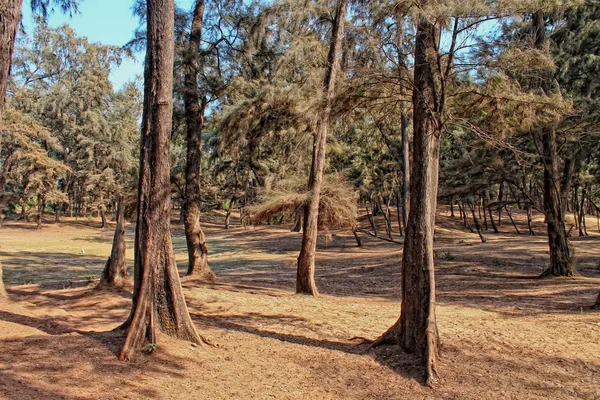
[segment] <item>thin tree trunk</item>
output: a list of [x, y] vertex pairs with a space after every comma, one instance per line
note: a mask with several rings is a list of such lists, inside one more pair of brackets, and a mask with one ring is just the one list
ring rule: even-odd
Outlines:
[[403, 231], [402, 211], [401, 210], [402, 205], [401, 200], [401, 196], [397, 194], [396, 195], [397, 216], [397, 221], [399, 234], [400, 236], [404, 236]]
[[450, 206], [451, 215], [450, 216], [454, 218], [455, 216], [454, 207], [454, 203], [451, 199]]
[[295, 215], [295, 224], [293, 228], [292, 227], [292, 232], [301, 232], [302, 228], [302, 223], [303, 209], [299, 210], [298, 210]]
[[513, 219], [511, 214], [509, 210], [505, 204], [505, 208], [507, 215], [508, 215], [511, 222], [517, 233], [518, 234], [520, 234], [520, 232], [514, 220]]
[[574, 188], [572, 202], [573, 200], [573, 205], [572, 209], [575, 229], [579, 229], [579, 200], [578, 198], [579, 186], [577, 183]]
[[36, 228], [37, 230], [41, 229], [42, 219], [44, 207], [45, 200], [44, 199], [41, 195], [38, 195], [37, 215], [37, 224]]
[[[554, 126], [544, 126], [533, 134], [538, 136], [541, 143], [541, 150], [540, 154], [544, 170], [544, 206], [546, 214], [550, 253], [550, 264], [547, 270], [543, 272], [541, 276], [575, 276], [575, 261], [568, 240], [563, 210], [558, 165], [558, 154], [556, 138], [556, 130]], [[545, 18], [542, 12], [538, 12], [533, 15], [533, 31], [536, 48], [544, 50], [547, 45]], [[546, 95], [550, 95], [553, 70], [548, 70], [541, 73], [541, 88]]]
[[236, 200], [235, 196], [233, 196], [230, 201], [228, 209], [226, 213], [224, 228], [227, 229], [231, 228], [230, 227], [230, 223], [231, 213], [233, 209]]
[[185, 55], [185, 70], [183, 95], [184, 99], [187, 141], [185, 197], [183, 206], [184, 220], [184, 227], [188, 252], [188, 266], [187, 275], [207, 281], [214, 281], [216, 277], [208, 263], [208, 249], [204, 233], [201, 227], [200, 220], [201, 187], [200, 183], [201, 169], [201, 138], [204, 122], [204, 112], [206, 104], [205, 99], [199, 99], [197, 78], [199, 63], [198, 59], [202, 37], [202, 21], [204, 14], [204, 0], [197, 0], [194, 9], [189, 41]]
[[385, 204], [386, 208], [383, 214], [385, 221], [386, 232], [389, 238], [393, 240], [392, 233], [392, 227], [390, 214], [389, 207], [389, 201], [385, 203], [381, 197], [380, 204], [382, 203]]
[[599, 293], [595, 303], [593, 307], [596, 308], [600, 308], [600, 291]]
[[7, 294], [5, 288], [5, 286], [3, 280], [3, 276], [2, 265], [0, 262], [0, 299], [4, 299], [7, 298]]
[[144, 80], [144, 102], [141, 135], [134, 273], [134, 288], [131, 315], [122, 327], [128, 328], [127, 336], [119, 357], [122, 360], [129, 359], [148, 342], [156, 344], [156, 332], [161, 331], [171, 336], [197, 343], [203, 340], [197, 332], [191, 319], [185, 302], [172, 247], [170, 224], [170, 165], [169, 154], [173, 99], [172, 94], [174, 50], [174, 4], [172, 0], [147, 0], [147, 45]]
[[527, 221], [529, 233], [530, 236], [535, 236], [535, 233], [532, 226], [532, 207], [533, 206], [529, 205], [527, 207]]
[[494, 231], [494, 233], [499, 233], [499, 231], [496, 225], [494, 218], [493, 212], [491, 207], [488, 207], [489, 218], [493, 229]]
[[475, 206], [474, 206], [470, 203], [468, 203], [469, 208], [470, 208], [477, 232], [479, 236], [482, 243], [486, 243], [487, 241], [483, 234], [481, 230], [481, 226], [479, 218], [476, 215], [475, 210]]
[[489, 230], [488, 225], [486, 209], [487, 203], [487, 191], [482, 197], [482, 207], [483, 211], [484, 227], [487, 232]]
[[101, 220], [101, 229], [103, 229], [105, 228], [107, 223], [106, 214], [106, 208], [104, 204], [102, 203], [101, 203], [99, 208], [99, 212]]
[[358, 235], [357, 236], [357, 232], [356, 229], [352, 229], [354, 230], [352, 231], [358, 247], [362, 247], [362, 243]]
[[[498, 202], [499, 201], [503, 201], [504, 193], [504, 182], [501, 182], [499, 186]], [[501, 206], [498, 210], [498, 226], [501, 227], [502, 225], [502, 210]]]
[[[410, 204], [410, 147], [408, 129], [409, 131], [409, 118], [404, 103], [401, 103], [400, 116], [401, 129], [402, 173], [402, 186], [401, 190], [402, 200], [402, 225], [406, 228]], [[400, 82], [407, 78], [408, 72], [404, 66], [406, 63], [403, 56], [404, 40], [404, 31], [403, 29], [405, 17], [401, 7], [397, 7], [395, 16], [397, 29], [396, 34], [396, 45], [398, 49], [398, 63], [399, 69], [398, 73]], [[405, 85], [401, 82], [400, 92], [403, 97], [406, 93]]]
[[126, 258], [126, 248], [124, 222], [124, 206], [123, 197], [120, 196], [117, 203], [117, 211], [116, 226], [112, 245], [111, 254], [107, 261], [103, 271], [100, 286], [108, 286], [119, 287], [129, 281], [129, 276], [127, 271]]
[[397, 343], [407, 352], [421, 355], [425, 368], [427, 383], [431, 385], [437, 378], [437, 357], [439, 349], [439, 339], [435, 311], [435, 285], [433, 244], [437, 198], [440, 149], [440, 123], [436, 119], [436, 84], [438, 80], [435, 76], [436, 72], [437, 54], [435, 40], [438, 34], [434, 25], [421, 16], [417, 22], [413, 100], [413, 163], [411, 176], [410, 195], [411, 201], [405, 237], [402, 265], [402, 300], [400, 318], [394, 325], [375, 342], [374, 346], [385, 343]]
[[365, 208], [367, 213], [367, 217], [370, 223], [374, 234], [376, 238], [377, 236], [377, 231], [373, 214], [371, 212], [368, 206], [365, 203]]
[[581, 200], [580, 199], [579, 210], [579, 236], [587, 236], [587, 230], [585, 218], [586, 211], [585, 208], [585, 202], [587, 191], [587, 185], [584, 185], [582, 189]]
[[467, 229], [471, 232], [474, 233], [474, 231], [470, 224], [468, 220], [468, 216], [465, 204], [463, 203], [462, 205], [463, 223], [466, 229]]
[[348, 0], [339, 0], [337, 4], [330, 45], [324, 82], [325, 96], [323, 109], [320, 114], [316, 133], [314, 140], [313, 157], [309, 183], [309, 196], [305, 210], [303, 225], [303, 235], [301, 248], [298, 261], [296, 292], [316, 296], [318, 292], [314, 279], [316, 250], [318, 229], [318, 213], [321, 189], [326, 156], [326, 145], [331, 116], [332, 104], [335, 94], [335, 85], [340, 63], [340, 58]]

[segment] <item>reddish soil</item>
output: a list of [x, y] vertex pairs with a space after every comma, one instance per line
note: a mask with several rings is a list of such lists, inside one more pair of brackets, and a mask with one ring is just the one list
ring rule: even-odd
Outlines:
[[[221, 229], [221, 215], [212, 215], [205, 224], [213, 267], [220, 280], [215, 285], [184, 280], [185, 295], [197, 329], [218, 347], [199, 347], [160, 335], [155, 353], [141, 354], [131, 362], [120, 363], [116, 356], [124, 339], [122, 332], [111, 332], [129, 313], [130, 295], [127, 291], [101, 291], [87, 285], [86, 276], [98, 276], [110, 246], [111, 229], [100, 231], [97, 222], [46, 224], [40, 232], [20, 223], [8, 222], [0, 231], [0, 250], [10, 301], [0, 301], [0, 399], [481, 399], [600, 399], [600, 312], [590, 309], [600, 289], [600, 233], [590, 231], [590, 237], [572, 237], [581, 278], [536, 279], [548, 261], [544, 226], [538, 215], [535, 226], [537, 236], [526, 236], [523, 215], [517, 215], [522, 234], [517, 235], [507, 219], [498, 235], [486, 231], [487, 243], [481, 243], [477, 235], [467, 231], [444, 210], [440, 214], [436, 238], [438, 307], [437, 316], [442, 345], [440, 364], [441, 383], [433, 389], [424, 386], [416, 358], [388, 345], [372, 350], [355, 337], [374, 339], [398, 319], [401, 245], [362, 235], [364, 246], [358, 248], [351, 233], [340, 232], [330, 244], [321, 243], [317, 258], [317, 284], [323, 295], [316, 299], [293, 294], [296, 258], [301, 236], [285, 226]], [[174, 228], [174, 244], [182, 272], [185, 268], [185, 250], [181, 227]], [[61, 249], [50, 246], [57, 241]]]

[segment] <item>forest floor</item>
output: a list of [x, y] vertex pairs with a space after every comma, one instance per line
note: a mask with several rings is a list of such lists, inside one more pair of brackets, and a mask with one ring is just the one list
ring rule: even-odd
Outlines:
[[[425, 387], [415, 359], [390, 345], [371, 350], [356, 337], [374, 339], [398, 319], [401, 245], [361, 234], [364, 246], [358, 248], [351, 233], [340, 232], [331, 242], [318, 244], [316, 281], [322, 295], [317, 298], [294, 295], [295, 263], [302, 234], [289, 232], [290, 225], [222, 229], [222, 215], [215, 213], [207, 217], [204, 226], [210, 249], [210, 262], [220, 281], [212, 285], [184, 279], [185, 294], [194, 323], [218, 347], [196, 346], [160, 335], [157, 351], [125, 363], [116, 360], [124, 334], [110, 331], [124, 321], [130, 310], [130, 294], [125, 291], [99, 291], [93, 287], [110, 251], [113, 225], [101, 231], [97, 221], [66, 221], [62, 223], [44, 223], [38, 232], [33, 224], [7, 221], [0, 230], [0, 254], [10, 301], [0, 302], [0, 399], [484, 399], [600, 399], [600, 312], [589, 309], [600, 289], [600, 238], [594, 217], [588, 220], [590, 236], [580, 237], [572, 230], [580, 278], [538, 279], [549, 259], [543, 221], [537, 215], [535, 225], [537, 236], [528, 236], [523, 214], [517, 220], [523, 234], [517, 235], [507, 219], [498, 234], [486, 232], [488, 243], [481, 243], [477, 235], [465, 230], [458, 219], [441, 210], [436, 234], [437, 318], [442, 345], [439, 367], [442, 383], [432, 389]], [[174, 246], [182, 274], [186, 266], [185, 242], [181, 225], [174, 227]], [[133, 225], [128, 226], [128, 245], [131, 250]]]

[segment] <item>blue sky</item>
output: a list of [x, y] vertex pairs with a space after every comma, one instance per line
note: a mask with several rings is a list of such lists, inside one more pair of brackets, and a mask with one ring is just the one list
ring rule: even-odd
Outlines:
[[[71, 18], [67, 15], [63, 15], [58, 11], [49, 17], [49, 25], [55, 27], [68, 24], [81, 36], [87, 37], [90, 42], [97, 42], [110, 45], [122, 46], [132, 38], [134, 30], [138, 25], [138, 19], [132, 16], [131, 7], [134, 0], [82, 0], [80, 6], [80, 13]], [[143, 54], [137, 54], [135, 60], [124, 59], [120, 67], [112, 71], [110, 76], [116, 90], [125, 83], [134, 79], [136, 75], [143, 73]], [[23, 20], [27, 33], [31, 33], [33, 24], [28, 0], [23, 3]], [[176, 3], [184, 7], [188, 7], [192, 0], [184, 0]]]

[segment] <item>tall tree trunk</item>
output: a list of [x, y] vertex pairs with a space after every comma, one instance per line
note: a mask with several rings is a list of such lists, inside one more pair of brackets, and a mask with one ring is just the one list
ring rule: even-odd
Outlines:
[[440, 122], [436, 116], [440, 106], [436, 85], [441, 77], [436, 75], [437, 52], [435, 42], [438, 32], [435, 26], [425, 18], [420, 17], [417, 22], [413, 100], [413, 161], [411, 175], [410, 194], [411, 202], [406, 230], [402, 263], [402, 301], [400, 319], [373, 344], [377, 345], [383, 343], [397, 343], [407, 352], [421, 355], [426, 371], [427, 384], [432, 384], [437, 378], [437, 357], [439, 346], [439, 337], [436, 323], [435, 306], [434, 242], [435, 218], [437, 200], [440, 148]]
[[316, 296], [318, 292], [314, 279], [316, 250], [318, 230], [318, 213], [321, 189], [326, 157], [326, 145], [331, 116], [332, 104], [335, 93], [335, 84], [340, 62], [340, 56], [344, 31], [346, 11], [348, 0], [339, 0], [336, 9], [324, 82], [325, 100], [323, 108], [320, 113], [314, 141], [312, 164], [308, 187], [309, 195], [305, 209], [303, 225], [303, 237], [298, 262], [296, 288], [296, 292]]
[[[550, 253], [550, 264], [547, 270], [543, 272], [541, 276], [575, 276], [574, 260], [568, 240], [568, 236], [565, 226], [564, 208], [562, 204], [562, 197], [560, 183], [558, 153], [556, 139], [556, 130], [554, 126], [550, 125], [541, 128], [533, 135], [538, 136], [541, 143], [541, 158], [544, 169], [544, 206], [546, 214]], [[545, 50], [547, 45], [545, 18], [542, 12], [533, 14], [533, 25], [535, 45], [538, 49]], [[550, 95], [553, 71], [549, 70], [541, 73], [541, 88], [546, 95]]]
[[587, 185], [588, 184], [584, 185], [582, 189], [582, 193], [579, 208], [579, 236], [588, 236], [585, 218], [586, 211], [585, 208], [585, 201], [587, 193]]
[[[402, 200], [402, 222], [405, 230], [406, 228], [410, 202], [410, 194], [409, 190], [410, 180], [410, 148], [408, 131], [409, 125], [409, 117], [403, 102], [400, 111], [401, 133], [402, 171], [402, 186], [401, 190]], [[400, 91], [403, 97], [406, 92], [404, 81], [408, 79], [408, 72], [405, 66], [406, 64], [403, 53], [404, 43], [404, 21], [406, 17], [403, 12], [401, 7], [396, 7], [396, 45], [398, 49], [398, 64], [399, 68], [398, 73], [401, 82]]]
[[401, 195], [397, 194], [396, 195], [397, 216], [398, 231], [400, 236], [404, 236], [403, 231], [402, 210], [401, 212], [402, 206], [401, 199]]
[[120, 195], [117, 205], [117, 213], [116, 226], [112, 245], [111, 254], [107, 261], [102, 274], [102, 278], [100, 284], [102, 286], [121, 286], [129, 280], [129, 276], [127, 271], [126, 258], [126, 248], [124, 222], [124, 206], [123, 197]]
[[188, 268], [187, 275], [196, 277], [208, 281], [215, 281], [215, 276], [208, 263], [208, 249], [203, 231], [200, 224], [200, 217], [201, 187], [200, 183], [201, 165], [201, 139], [204, 121], [205, 100], [200, 98], [198, 91], [198, 84], [197, 77], [199, 65], [199, 55], [202, 36], [204, 9], [204, 0], [197, 0], [194, 9], [189, 41], [185, 56], [184, 99], [187, 141], [186, 173], [185, 196], [183, 207], [184, 223], [188, 253]]
[[[2, 130], [2, 123], [6, 92], [10, 71], [14, 49], [16, 36], [18, 30], [21, 12], [22, 0], [3, 0], [0, 4], [0, 133]], [[0, 191], [4, 191], [3, 186]]]
[[[499, 190], [498, 199], [499, 202], [503, 201], [504, 193], [504, 182], [501, 182], [499, 186]], [[502, 207], [498, 208], [498, 226], [501, 227], [502, 225]]]
[[174, 0], [147, 0], [147, 45], [144, 80], [144, 103], [142, 121], [136, 234], [135, 241], [134, 288], [131, 315], [122, 327], [128, 327], [127, 337], [119, 357], [122, 360], [129, 359], [147, 342], [156, 343], [156, 332], [161, 331], [169, 335], [197, 343], [202, 341], [193, 324], [186, 305], [172, 247], [170, 224], [170, 166], [169, 153], [172, 117], [173, 96], [174, 26]]

